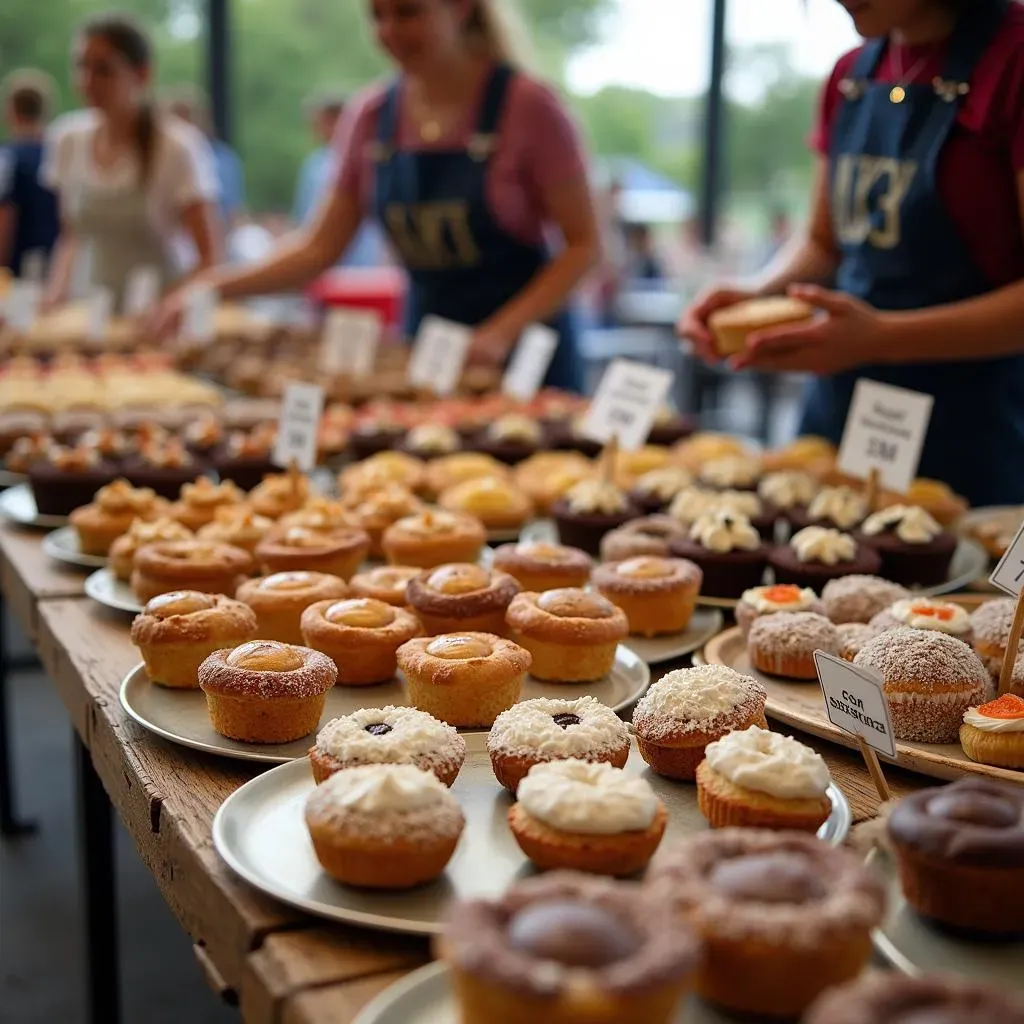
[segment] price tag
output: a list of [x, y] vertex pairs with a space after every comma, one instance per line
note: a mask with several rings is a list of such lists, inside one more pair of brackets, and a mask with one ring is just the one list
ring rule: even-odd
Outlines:
[[94, 291], [88, 302], [88, 318], [87, 337], [91, 340], [100, 340], [104, 338], [108, 331], [111, 316], [113, 309], [113, 294], [109, 289], [99, 288]]
[[503, 378], [502, 393], [526, 404], [534, 398], [541, 386], [549, 368], [559, 341], [558, 333], [551, 328], [538, 324], [527, 328], [516, 347]]
[[857, 478], [867, 479], [872, 471], [877, 469], [882, 486], [899, 493], [906, 493], [916, 474], [934, 403], [933, 396], [861, 378], [856, 384], [845, 426], [837, 465], [841, 471]]
[[827, 716], [832, 723], [846, 732], [861, 737], [873, 749], [890, 757], [896, 757], [895, 741], [890, 713], [881, 678], [875, 673], [821, 651], [814, 651], [814, 657], [818, 676], [824, 694]]
[[124, 298], [124, 312], [127, 316], [136, 317], [149, 313], [155, 306], [159, 297], [161, 288], [161, 275], [157, 268], [150, 266], [140, 266], [131, 271], [126, 279]]
[[277, 466], [287, 467], [294, 461], [302, 471], [311, 472], [316, 464], [318, 434], [324, 399], [323, 389], [315, 384], [294, 383], [287, 386], [283, 398], [282, 410], [272, 457]]
[[610, 365], [603, 377], [581, 427], [584, 436], [603, 444], [616, 437], [622, 450], [633, 450], [639, 448], [646, 442], [658, 411], [666, 400], [673, 378], [671, 371], [617, 358]]
[[345, 374], [356, 379], [362, 379], [369, 375], [374, 368], [382, 331], [382, 323], [379, 315], [371, 311], [344, 309], [332, 309], [327, 315], [321, 340], [320, 367], [323, 372], [330, 374]]
[[15, 280], [11, 285], [7, 295], [4, 310], [5, 319], [12, 329], [21, 332], [27, 332], [31, 330], [37, 318], [42, 297], [42, 285], [36, 282], [25, 280]]
[[186, 293], [182, 334], [189, 340], [204, 342], [212, 341], [214, 336], [214, 319], [219, 297], [216, 289], [207, 285], [197, 284], [190, 287]]
[[1015, 598], [1019, 596], [1024, 580], [1024, 522], [1014, 539], [1003, 555], [990, 577], [990, 582], [996, 587]]
[[429, 389], [439, 396], [449, 396], [457, 386], [473, 334], [469, 327], [429, 315], [423, 319], [410, 359], [407, 374], [409, 383], [415, 387]]

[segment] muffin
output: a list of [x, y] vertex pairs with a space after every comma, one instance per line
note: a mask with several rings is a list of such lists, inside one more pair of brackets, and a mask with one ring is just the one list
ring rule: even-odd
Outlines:
[[958, 540], [954, 534], [945, 530], [929, 514], [919, 507], [895, 505], [874, 514], [862, 523], [861, 534], [862, 541], [879, 555], [881, 562], [881, 575], [903, 585], [927, 587], [939, 585], [947, 580]]
[[178, 590], [193, 590], [205, 593], [233, 595], [252, 569], [252, 560], [248, 552], [230, 546], [192, 539], [148, 544], [136, 550], [131, 579], [131, 588], [136, 597], [144, 603], [161, 594]]
[[342, 501], [333, 499], [320, 495], [310, 497], [299, 509], [285, 513], [276, 521], [282, 529], [297, 528], [323, 532], [357, 526], [362, 527], [361, 523], [356, 522], [353, 510]]
[[122, 468], [123, 474], [133, 485], [152, 489], [160, 496], [172, 501], [177, 499], [183, 486], [201, 476], [207, 468], [206, 464], [193, 455], [175, 438], [166, 441], [144, 444], [136, 454], [125, 459]]
[[602, 561], [619, 561], [644, 556], [669, 557], [669, 540], [686, 537], [687, 528], [673, 517], [666, 515], [652, 515], [633, 520], [605, 535], [601, 541], [600, 554]]
[[551, 513], [557, 525], [561, 543], [579, 549], [596, 556], [599, 552], [602, 539], [609, 532], [641, 514], [641, 510], [634, 505], [623, 489], [608, 481], [588, 478], [575, 485], [561, 498], [552, 505]]
[[775, 584], [777, 585], [755, 587], [744, 592], [736, 606], [735, 615], [737, 623], [746, 638], [752, 625], [759, 617], [783, 613], [809, 612], [824, 616], [825, 610], [824, 604], [810, 588], [801, 588], [791, 584]]
[[481, 433], [476, 435], [472, 443], [473, 448], [489, 455], [508, 465], [515, 465], [524, 461], [536, 452], [544, 443], [544, 431], [535, 418], [518, 413], [508, 413], [495, 420]]
[[973, 648], [988, 669], [993, 678], [998, 678], [1005, 657], [1015, 610], [1015, 601], [1007, 597], [988, 601], [978, 607], [970, 616], [970, 622]]
[[303, 636], [300, 623], [303, 611], [312, 605], [327, 600], [340, 600], [349, 596], [349, 589], [344, 580], [329, 574], [307, 571], [293, 571], [273, 574], [244, 581], [236, 591], [236, 598], [250, 607], [257, 618], [260, 637], [290, 644], [303, 645]]
[[134, 488], [125, 480], [119, 479], [99, 489], [91, 502], [72, 511], [69, 520], [77, 536], [80, 551], [84, 554], [107, 555], [114, 542], [129, 530], [134, 521], [153, 521], [165, 515], [168, 507], [166, 500], [159, 498], [152, 490]]
[[214, 521], [219, 510], [230, 508], [238, 508], [244, 500], [244, 493], [230, 480], [216, 484], [208, 478], [202, 477], [194, 482], [184, 484], [181, 489], [179, 499], [170, 506], [169, 515], [180, 522], [194, 532]]
[[406, 517], [422, 513], [426, 508], [425, 504], [411, 492], [400, 486], [392, 484], [364, 496], [351, 511], [352, 524], [364, 529], [370, 537], [370, 558], [382, 558], [384, 554], [382, 543], [385, 530], [394, 523]]
[[440, 494], [437, 504], [444, 510], [474, 515], [490, 531], [519, 530], [533, 514], [532, 504], [527, 495], [508, 479], [501, 477], [480, 477], [452, 486]]
[[1005, 768], [1024, 769], [1024, 698], [1008, 692], [996, 700], [968, 709], [964, 714], [964, 723], [960, 728], [959, 738], [964, 751], [970, 759], [976, 762]]
[[357, 574], [348, 582], [352, 596], [370, 598], [390, 604], [396, 607], [408, 607], [407, 590], [409, 582], [423, 571], [419, 568], [410, 566], [389, 566], [376, 566]]
[[442, 423], [424, 423], [414, 427], [408, 431], [399, 446], [400, 451], [422, 460], [428, 460], [453, 454], [462, 448], [462, 440], [454, 429]]
[[639, 477], [629, 493], [631, 498], [646, 514], [654, 514], [666, 510], [679, 492], [693, 485], [693, 475], [683, 467], [669, 465], [652, 470]]
[[365, 531], [352, 526], [322, 531], [293, 526], [270, 531], [255, 547], [255, 557], [264, 572], [271, 573], [290, 571], [313, 571], [334, 575], [346, 580], [352, 577], [365, 560], [370, 548], [370, 538]]
[[38, 515], [67, 516], [75, 509], [89, 504], [98, 490], [115, 479], [121, 468], [117, 464], [103, 459], [94, 448], [50, 446], [44, 449], [37, 459], [27, 466], [28, 482], [33, 494]]
[[167, 518], [160, 518], [152, 521], [137, 519], [133, 521], [127, 532], [120, 536], [112, 543], [108, 555], [108, 564], [117, 579], [123, 582], [129, 582], [133, 571], [135, 554], [139, 548], [148, 544], [164, 541], [190, 540], [193, 535], [189, 530], [177, 521]]
[[461, 513], [427, 510], [419, 514], [401, 519], [386, 529], [382, 537], [382, 549], [390, 564], [414, 566], [427, 569], [451, 562], [476, 562], [486, 541], [486, 529], [477, 517]]
[[217, 509], [213, 520], [200, 528], [197, 535], [201, 540], [221, 542], [243, 549], [253, 555], [256, 547], [274, 527], [274, 521], [257, 514], [247, 507], [229, 505]]
[[668, 508], [668, 514], [686, 527], [690, 527], [699, 520], [707, 516], [719, 513], [727, 513], [748, 519], [761, 537], [767, 541], [774, 541], [776, 513], [767, 508], [755, 492], [735, 490], [717, 490], [695, 487], [684, 489], [678, 493]]
[[478, 452], [462, 452], [431, 461], [425, 468], [423, 491], [429, 496], [436, 497], [450, 488], [474, 479], [490, 477], [506, 478], [510, 475], [507, 466], [491, 456]]
[[410, 607], [419, 618], [427, 635], [436, 635], [448, 632], [481, 632], [502, 635], [506, 633], [505, 612], [519, 590], [519, 585], [513, 577], [501, 572], [489, 572], [474, 563], [452, 563], [425, 571], [410, 581], [407, 588], [407, 599]]
[[766, 470], [773, 472], [789, 470], [806, 471], [816, 479], [823, 479], [833, 470], [838, 452], [836, 446], [826, 438], [812, 435], [803, 435], [782, 446], [764, 454], [763, 459]]
[[254, 512], [269, 519], [276, 520], [291, 512], [301, 509], [310, 499], [310, 487], [308, 478], [294, 466], [285, 473], [265, 475], [263, 479], [249, 494], [249, 503]]
[[870, 511], [865, 493], [847, 486], [822, 487], [807, 505], [803, 515], [798, 509], [792, 509], [788, 517], [796, 530], [809, 526], [816, 526], [848, 532], [855, 530], [867, 517]]
[[594, 564], [590, 556], [580, 550], [556, 544], [528, 541], [503, 545], [494, 550], [493, 567], [514, 577], [524, 590], [542, 592], [548, 590], [584, 587], [589, 581]]
[[589, 459], [576, 452], [559, 451], [555, 452], [541, 452], [519, 464], [514, 471], [514, 480], [532, 500], [539, 514], [547, 514], [554, 503], [565, 495], [574, 485], [594, 475], [594, 466]]
[[861, 649], [871, 640], [875, 638], [878, 634], [870, 625], [862, 623], [843, 623], [836, 627], [839, 639], [839, 656], [845, 660], [852, 662]]
[[670, 540], [669, 548], [672, 555], [695, 563], [703, 573], [701, 591], [705, 596], [729, 599], [738, 598], [746, 591], [761, 584], [769, 552], [749, 520], [744, 517], [727, 512], [716, 512], [700, 518], [693, 524], [687, 538]]
[[896, 602], [911, 597], [910, 592], [906, 588], [879, 577], [854, 574], [834, 579], [827, 582], [822, 590], [822, 599], [825, 605], [825, 615], [838, 625], [845, 623], [868, 623], [877, 614]]
[[836, 656], [840, 653], [839, 635], [836, 626], [823, 616], [810, 612], [783, 613], [760, 616], [752, 623], [747, 638], [747, 650], [752, 665], [759, 671], [784, 678], [813, 680], [817, 677], [814, 654], [817, 649]]
[[821, 591], [828, 581], [847, 574], [869, 575], [877, 572], [882, 564], [879, 556], [869, 548], [859, 544], [851, 535], [823, 527], [810, 526], [796, 533], [787, 545], [777, 547], [770, 553], [768, 561], [774, 571], [776, 582], [793, 584]]
[[814, 317], [815, 309], [803, 301], [785, 296], [772, 296], [747, 299], [714, 312], [708, 319], [708, 326], [712, 334], [718, 354], [723, 358], [743, 352], [750, 336], [762, 330], [805, 323]]
[[698, 566], [687, 560], [644, 556], [623, 561], [602, 564], [594, 570], [593, 583], [596, 590], [626, 613], [631, 634], [649, 637], [684, 632], [692, 618], [702, 581], [702, 572]]
[[974, 641], [970, 616], [962, 606], [955, 603], [923, 597], [900, 600], [872, 618], [870, 624], [878, 633], [903, 626], [913, 628], [940, 631], [970, 644]]

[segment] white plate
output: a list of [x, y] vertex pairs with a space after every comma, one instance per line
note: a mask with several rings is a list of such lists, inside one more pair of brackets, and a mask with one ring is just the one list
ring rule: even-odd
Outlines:
[[0, 488], [9, 488], [27, 483], [28, 478], [26, 474], [13, 472], [0, 469]]
[[[297, 760], [265, 772], [236, 790], [219, 809], [213, 823], [213, 843], [230, 868], [255, 887], [285, 903], [323, 917], [386, 930], [418, 934], [435, 934], [441, 927], [448, 904], [456, 897], [497, 898], [517, 879], [534, 873], [507, 826], [507, 812], [513, 801], [494, 778], [486, 748], [486, 733], [467, 733], [467, 759], [452, 790], [467, 820], [458, 848], [444, 875], [436, 881], [406, 892], [379, 892], [340, 885], [323, 872], [317, 860], [304, 822], [303, 806], [314, 785], [308, 759]], [[634, 747], [626, 770], [646, 776], [669, 811], [666, 843], [708, 827], [697, 806], [695, 785], [665, 780], [649, 771]], [[837, 846], [848, 833], [851, 817], [847, 801], [835, 786], [829, 787], [834, 811], [818, 834]]]
[[19, 525], [48, 530], [55, 529], [67, 525], [68, 520], [66, 516], [40, 515], [37, 511], [34, 496], [30, 486], [26, 482], [0, 491], [0, 516]]
[[[249, 744], [228, 739], [215, 732], [210, 723], [204, 694], [199, 690], [186, 690], [162, 687], [150, 682], [141, 663], [125, 677], [120, 692], [122, 705], [130, 716], [142, 726], [170, 741], [210, 753], [239, 759], [278, 764], [305, 757], [314, 738], [313, 734], [288, 744]], [[549, 684], [525, 677], [521, 700], [546, 696], [573, 699], [588, 694], [617, 711], [627, 707], [641, 696], [649, 684], [650, 674], [647, 665], [627, 648], [620, 645], [612, 672], [602, 680], [586, 684]], [[397, 678], [388, 683], [367, 687], [336, 686], [328, 693], [321, 724], [364, 708], [403, 706], [408, 703], [403, 682]]]
[[100, 568], [85, 579], [84, 588], [85, 594], [102, 605], [118, 611], [138, 615], [142, 610], [142, 605], [133, 593], [129, 584], [117, 579], [111, 568]]
[[97, 568], [106, 566], [108, 560], [106, 556], [81, 553], [77, 533], [73, 527], [66, 526], [45, 535], [42, 541], [42, 548], [51, 557], [59, 561], [82, 568]]
[[725, 621], [720, 610], [714, 609], [697, 609], [694, 614], [687, 629], [681, 633], [650, 638], [631, 635], [624, 643], [649, 665], [659, 664], [677, 659], [694, 652], [722, 630]]

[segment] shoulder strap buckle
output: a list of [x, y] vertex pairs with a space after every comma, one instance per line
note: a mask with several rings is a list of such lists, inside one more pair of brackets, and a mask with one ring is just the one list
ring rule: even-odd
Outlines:
[[838, 89], [845, 99], [852, 101], [856, 101], [862, 98], [866, 90], [866, 84], [863, 79], [859, 79], [844, 77], [838, 82]]
[[936, 94], [947, 103], [951, 103], [967, 95], [971, 91], [969, 82], [944, 79], [938, 76], [933, 79], [933, 87]]
[[467, 145], [467, 151], [472, 159], [478, 162], [484, 162], [494, 153], [497, 143], [497, 138], [494, 134], [474, 133], [469, 139]]

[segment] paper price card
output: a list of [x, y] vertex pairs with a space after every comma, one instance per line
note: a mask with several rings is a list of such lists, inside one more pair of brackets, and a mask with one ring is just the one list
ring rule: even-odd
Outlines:
[[408, 379], [410, 384], [417, 388], [429, 389], [439, 396], [448, 396], [455, 390], [461, 375], [472, 337], [471, 328], [438, 317], [430, 316], [424, 318], [415, 342], [408, 367]]
[[896, 756], [895, 741], [888, 704], [882, 686], [882, 679], [871, 671], [859, 667], [822, 651], [815, 651], [814, 656], [817, 671], [824, 695], [826, 710], [829, 720], [844, 731], [860, 737], [873, 749], [890, 757]]
[[996, 587], [1015, 598], [1019, 596], [1024, 580], [1024, 522], [1014, 539], [1003, 555], [990, 577], [990, 582]]
[[327, 374], [345, 374], [356, 379], [363, 379], [373, 371], [382, 332], [382, 323], [379, 315], [371, 311], [348, 309], [333, 309], [326, 315], [320, 350], [320, 368]]
[[205, 342], [212, 341], [214, 336], [214, 319], [219, 298], [217, 290], [207, 285], [196, 284], [189, 287], [185, 297], [184, 317], [182, 333], [187, 340]]
[[673, 380], [673, 375], [670, 371], [623, 359], [616, 359], [608, 367], [583, 422], [582, 433], [589, 438], [603, 444], [616, 437], [622, 450], [634, 450], [646, 443], [658, 411], [664, 404]]
[[131, 271], [126, 279], [124, 298], [124, 312], [127, 316], [136, 317], [149, 313], [154, 307], [159, 299], [161, 287], [161, 277], [158, 268], [150, 266], [140, 266]]
[[37, 318], [42, 297], [42, 287], [39, 283], [23, 279], [12, 282], [3, 308], [4, 318], [9, 326], [16, 331], [27, 332], [33, 327]]
[[287, 386], [284, 394], [281, 415], [272, 460], [284, 468], [294, 463], [305, 472], [311, 472], [316, 464], [318, 434], [324, 399], [323, 389], [316, 385], [300, 383], [294, 383]]
[[537, 324], [527, 328], [516, 347], [503, 378], [502, 393], [524, 403], [531, 401], [539, 390], [551, 364], [559, 339], [558, 333], [552, 328]]
[[99, 288], [94, 291], [88, 302], [88, 320], [87, 337], [92, 340], [102, 339], [107, 333], [113, 308], [113, 294], [109, 289]]
[[855, 477], [867, 480], [873, 470], [877, 470], [881, 486], [899, 493], [907, 492], [916, 474], [934, 403], [933, 396], [861, 378], [856, 384], [845, 426], [837, 464], [841, 471]]

